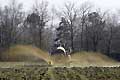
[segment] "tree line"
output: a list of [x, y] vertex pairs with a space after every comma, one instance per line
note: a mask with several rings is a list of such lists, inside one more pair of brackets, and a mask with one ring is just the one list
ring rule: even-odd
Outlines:
[[17, 0], [12, 0], [9, 4], [4, 6], [0, 8], [0, 48], [1, 52], [2, 50], [10, 48], [11, 45], [22, 44], [31, 44], [36, 46], [42, 49], [49, 51], [51, 48], [55, 43], [55, 41], [59, 41], [60, 44], [64, 45], [64, 46], [67, 50], [72, 52], [87, 51], [101, 52], [110, 55], [116, 54], [120, 52], [120, 33], [119, 14], [119, 10], [117, 14], [114, 14], [109, 11], [103, 11], [99, 9], [95, 9], [91, 3], [87, 2], [78, 5], [74, 3], [68, 2], [64, 4], [63, 8], [59, 9], [59, 10], [54, 7], [52, 8], [49, 7], [49, 3], [46, 1], [35, 2], [35, 3], [30, 11], [24, 11], [24, 8], [22, 3], [18, 3]]

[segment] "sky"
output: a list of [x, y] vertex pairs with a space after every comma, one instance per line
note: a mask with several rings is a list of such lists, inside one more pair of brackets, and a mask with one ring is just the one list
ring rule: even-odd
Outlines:
[[[113, 10], [114, 11], [120, 9], [120, 0], [46, 0], [50, 3], [49, 4], [50, 7], [54, 5], [56, 7], [62, 7], [64, 3], [70, 1], [68, 2], [73, 2], [79, 4], [83, 3], [87, 1], [93, 4], [96, 8], [100, 8], [104, 10]], [[18, 2], [23, 3], [24, 7], [24, 10], [30, 10], [32, 6], [35, 2], [36, 0], [22, 0], [17, 0]], [[0, 5], [4, 6], [5, 5], [9, 3], [9, 1], [12, 1], [10, 0], [0, 0]], [[40, 1], [42, 0], [37, 0], [39, 3], [39, 1]]]

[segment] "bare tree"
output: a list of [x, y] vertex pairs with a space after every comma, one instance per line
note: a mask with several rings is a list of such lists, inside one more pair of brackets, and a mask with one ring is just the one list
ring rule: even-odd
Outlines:
[[[79, 25], [81, 28], [81, 36], [80, 45], [81, 45], [80, 49], [83, 50], [83, 44], [84, 46], [83, 41], [83, 35], [84, 37], [83, 33], [85, 29], [87, 33], [87, 17], [90, 12], [92, 8], [92, 4], [91, 4], [87, 2], [86, 2], [82, 4], [80, 8], [80, 25]], [[88, 38], [86, 33], [85, 37], [86, 36], [86, 50], [88, 50], [88, 39], [87, 38]]]
[[30, 26], [29, 28], [32, 36], [33, 38], [33, 43], [35, 43], [35, 45], [40, 47], [41, 48], [42, 48], [41, 44], [42, 46], [42, 35], [43, 31], [46, 26], [48, 21], [49, 21], [48, 11], [47, 6], [48, 8], [48, 3], [45, 1], [43, 1], [39, 3], [37, 1], [33, 7], [32, 12], [29, 16], [28, 14], [27, 21]]
[[18, 38], [17, 34], [18, 26], [21, 22], [23, 17], [22, 16], [22, 4], [17, 3], [16, 0], [12, 0], [8, 5], [4, 7], [3, 11], [2, 20], [2, 25], [5, 31], [6, 31], [5, 40], [7, 42], [5, 42], [7, 46], [11, 46], [9, 45], [14, 44], [17, 42], [17, 36]]
[[64, 9], [62, 13], [62, 17], [63, 15], [64, 17], [69, 23], [70, 31], [71, 35], [69, 36], [71, 36], [70, 41], [71, 39], [71, 48], [74, 53], [74, 32], [75, 24], [74, 24], [77, 18], [77, 8], [76, 8], [74, 3], [71, 3], [69, 2], [65, 4]]
[[103, 36], [103, 31], [105, 26], [105, 22], [103, 18], [102, 19], [101, 14], [100, 16], [98, 12], [93, 12], [88, 15], [88, 19], [90, 23], [88, 24], [90, 24], [89, 27], [89, 37], [91, 41], [91, 42], [93, 45], [93, 51], [97, 51], [97, 47], [98, 47], [100, 41], [101, 41], [103, 37], [102, 34]]
[[[114, 39], [115, 36], [118, 31], [117, 32], [115, 28], [118, 26], [118, 22], [117, 24], [118, 20], [118, 19], [116, 15], [109, 15], [108, 13], [106, 21], [107, 35], [105, 38], [105, 42], [106, 46], [107, 50], [106, 48], [106, 52], [107, 54], [108, 52], [109, 56], [113, 49], [111, 48], [115, 46], [113, 46], [115, 40]], [[116, 46], [117, 46], [117, 45], [116, 44]]]

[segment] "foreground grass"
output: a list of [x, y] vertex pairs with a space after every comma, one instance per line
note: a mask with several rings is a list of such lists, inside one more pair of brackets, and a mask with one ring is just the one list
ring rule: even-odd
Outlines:
[[120, 67], [115, 67], [117, 68], [113, 67], [114, 68], [106, 67], [83, 67], [85, 68], [75, 67], [68, 68], [66, 67], [55, 67], [39, 66], [33, 65], [35, 66], [26, 66], [18, 67], [4, 68], [0, 68], [0, 80], [120, 80]]

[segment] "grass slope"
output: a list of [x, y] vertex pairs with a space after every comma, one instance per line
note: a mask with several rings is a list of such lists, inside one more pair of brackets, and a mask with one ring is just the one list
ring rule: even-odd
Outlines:
[[17, 45], [10, 48], [10, 49], [5, 52], [2, 58], [3, 58], [3, 61], [21, 61], [25, 62], [24, 61], [34, 62], [38, 61], [37, 62], [45, 63], [43, 62], [49, 62], [53, 63], [53, 65], [57, 66], [61, 65], [59, 66], [77, 66], [81, 67], [92, 66], [101, 66], [99, 67], [105, 66], [109, 66], [118, 65], [120, 64], [116, 61], [104, 55], [99, 53], [89, 52], [83, 52], [75, 53], [71, 55], [71, 59], [70, 60], [67, 56], [59, 55], [50, 56], [47, 52], [40, 50], [40, 49], [30, 45]]
[[89, 52], [79, 52], [81, 53], [77, 53], [70, 55], [72, 56], [71, 60], [71, 64], [70, 62], [71, 66], [82, 66], [80, 67], [84, 66], [82, 67], [87, 66], [101, 66], [99, 67], [106, 66], [111, 66], [115, 65], [113, 66], [118, 65], [120, 64], [116, 61], [103, 54], [99, 53]]
[[3, 61], [27, 61], [29, 62], [34, 61], [32, 62], [36, 61], [34, 62], [39, 61], [45, 61], [50, 60], [47, 58], [49, 58], [47, 53], [33, 46], [29, 45], [15, 45], [17, 46], [13, 46], [8, 50], [3, 53]]

